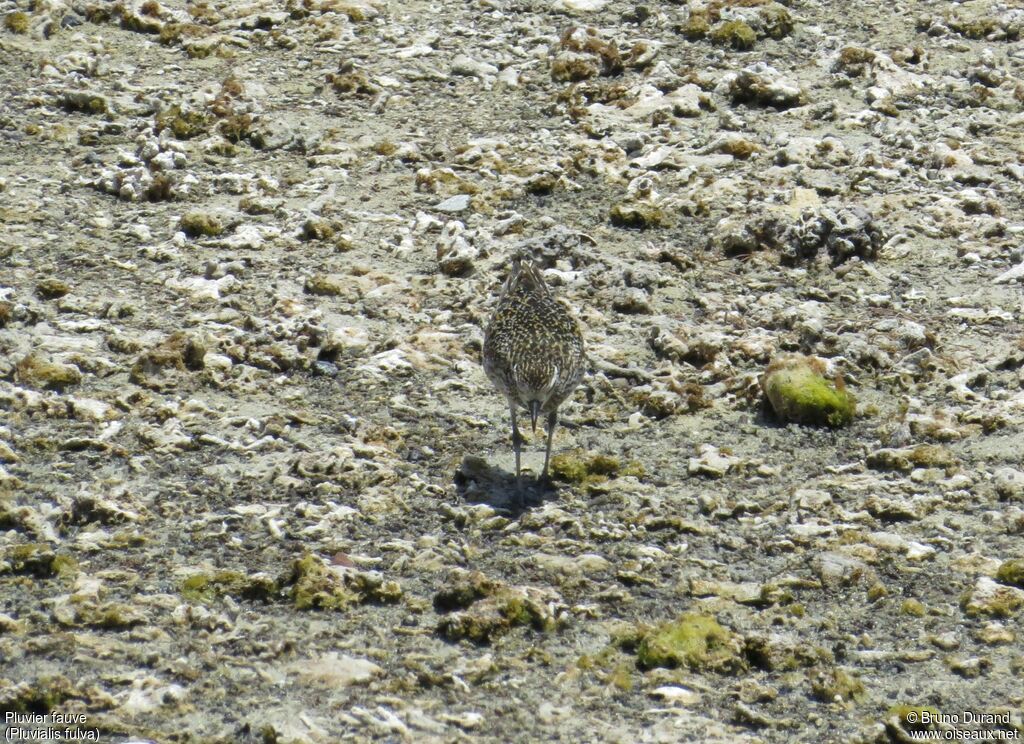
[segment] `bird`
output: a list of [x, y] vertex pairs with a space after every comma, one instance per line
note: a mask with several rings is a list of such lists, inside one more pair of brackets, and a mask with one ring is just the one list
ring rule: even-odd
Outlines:
[[486, 375], [507, 400], [510, 412], [517, 483], [521, 483], [521, 452], [523, 440], [518, 425], [519, 408], [528, 411], [534, 434], [539, 416], [546, 415], [547, 439], [542, 479], [547, 480], [554, 431], [558, 420], [558, 408], [573, 392], [583, 378], [587, 364], [584, 341], [579, 325], [568, 308], [555, 298], [537, 266], [531, 261], [519, 256], [512, 259], [510, 272], [485, 332], [482, 353], [482, 362]]

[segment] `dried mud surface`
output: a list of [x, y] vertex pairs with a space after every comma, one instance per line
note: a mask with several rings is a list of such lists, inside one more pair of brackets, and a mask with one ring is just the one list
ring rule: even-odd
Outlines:
[[[996, 2], [625, 2], [596, 0], [115, 2], [0, 2], [0, 708], [20, 713], [85, 713], [104, 741], [201, 742], [469, 741], [677, 742], [910, 741], [920, 711], [1006, 713], [1009, 722], [980, 727], [1021, 734], [1024, 587], [1024, 337], [1021, 320], [1024, 267], [1024, 10]], [[583, 325], [592, 367], [557, 430], [558, 479], [546, 488], [527, 478], [525, 506], [517, 502], [506, 408], [478, 363], [485, 323], [514, 252], [532, 255]], [[766, 409], [758, 379], [779, 353], [817, 355], [859, 401], [855, 421], [837, 430], [781, 423]], [[544, 439], [531, 436], [526, 462], [539, 471]]]

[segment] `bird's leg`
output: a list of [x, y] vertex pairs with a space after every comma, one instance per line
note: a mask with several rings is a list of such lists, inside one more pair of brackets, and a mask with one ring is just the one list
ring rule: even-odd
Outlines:
[[521, 449], [523, 441], [521, 434], [518, 428], [517, 419], [517, 411], [514, 401], [510, 406], [512, 430], [512, 441], [515, 454], [516, 477], [518, 482], [520, 477], [521, 465]]
[[557, 411], [553, 411], [548, 415], [547, 424], [547, 438], [545, 459], [542, 474], [542, 479], [548, 478], [548, 467], [551, 453], [554, 429], [557, 423]]

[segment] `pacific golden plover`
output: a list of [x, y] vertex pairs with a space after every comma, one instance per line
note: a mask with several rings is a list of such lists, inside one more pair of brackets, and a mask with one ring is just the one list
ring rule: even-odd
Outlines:
[[510, 410], [517, 480], [520, 476], [522, 439], [517, 423], [518, 407], [529, 411], [534, 433], [539, 415], [547, 414], [547, 443], [542, 478], [547, 476], [558, 407], [580, 383], [586, 366], [583, 337], [576, 321], [567, 308], [555, 299], [538, 269], [530, 262], [516, 258], [485, 333], [483, 349], [483, 366], [488, 377], [507, 398]]

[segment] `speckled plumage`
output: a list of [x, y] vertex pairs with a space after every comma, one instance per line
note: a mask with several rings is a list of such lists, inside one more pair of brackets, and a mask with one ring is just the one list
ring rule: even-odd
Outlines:
[[535, 431], [537, 418], [541, 413], [547, 416], [547, 444], [543, 475], [547, 475], [553, 433], [557, 420], [557, 409], [564, 400], [571, 395], [582, 379], [586, 363], [583, 339], [577, 322], [566, 308], [555, 299], [539, 271], [533, 264], [516, 259], [485, 334], [483, 350], [483, 365], [487, 375], [508, 400], [511, 413], [517, 477], [520, 473], [521, 436], [517, 424], [517, 409], [522, 408], [529, 412]]

